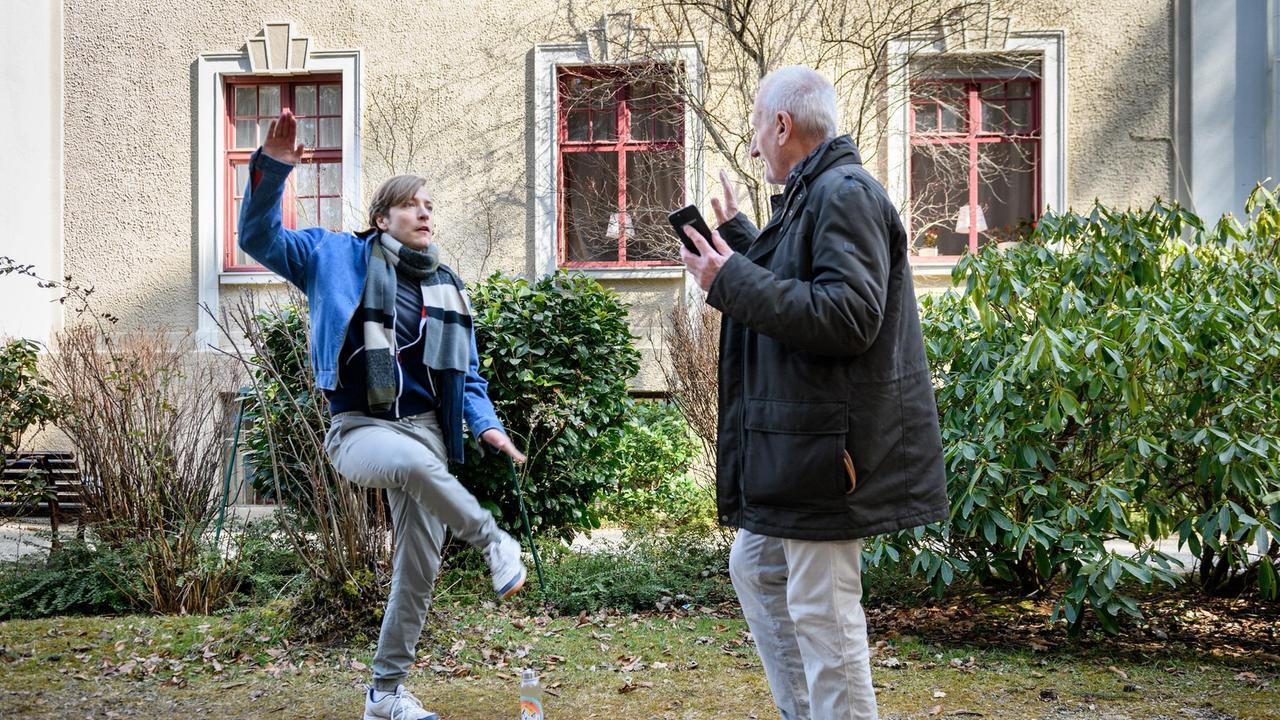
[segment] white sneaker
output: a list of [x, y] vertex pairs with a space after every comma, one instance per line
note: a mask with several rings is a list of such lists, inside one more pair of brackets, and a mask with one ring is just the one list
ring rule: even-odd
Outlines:
[[423, 709], [421, 702], [401, 684], [396, 689], [393, 693], [388, 693], [380, 700], [374, 701], [375, 690], [370, 686], [365, 695], [365, 703], [364, 720], [438, 720], [438, 714]]
[[518, 542], [509, 535], [503, 533], [500, 540], [489, 545], [486, 554], [491, 573], [494, 591], [503, 601], [513, 595], [523, 587], [527, 576], [527, 571], [521, 559], [521, 548]]

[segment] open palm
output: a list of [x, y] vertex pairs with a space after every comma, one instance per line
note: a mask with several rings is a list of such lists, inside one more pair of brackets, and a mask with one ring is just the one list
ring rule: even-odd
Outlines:
[[263, 153], [275, 160], [291, 164], [296, 164], [301, 160], [305, 145], [296, 142], [297, 138], [297, 122], [291, 111], [285, 109], [277, 120], [271, 122], [267, 135], [262, 147]]
[[723, 224], [737, 215], [738, 211], [738, 203], [735, 192], [726, 171], [722, 169], [719, 174], [720, 181], [723, 191], [723, 198], [711, 197], [711, 204], [718, 224]]

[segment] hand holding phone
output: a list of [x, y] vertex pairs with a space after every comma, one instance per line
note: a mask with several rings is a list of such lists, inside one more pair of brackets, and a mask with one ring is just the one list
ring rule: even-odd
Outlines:
[[669, 220], [677, 236], [689, 252], [695, 255], [700, 255], [693, 242], [687, 235], [684, 228], [690, 226], [710, 243], [711, 241], [712, 233], [697, 207], [691, 204], [669, 214]]

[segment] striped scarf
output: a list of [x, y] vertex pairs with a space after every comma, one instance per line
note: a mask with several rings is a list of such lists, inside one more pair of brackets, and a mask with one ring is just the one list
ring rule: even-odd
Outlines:
[[437, 246], [430, 245], [424, 250], [410, 249], [386, 233], [380, 233], [372, 246], [361, 309], [364, 345], [367, 363], [367, 394], [370, 413], [386, 412], [394, 407], [397, 397], [397, 354], [395, 324], [397, 273], [420, 282], [423, 301], [423, 362], [432, 370], [466, 372], [469, 366], [472, 323], [470, 308], [461, 280], [449, 268], [440, 266]]

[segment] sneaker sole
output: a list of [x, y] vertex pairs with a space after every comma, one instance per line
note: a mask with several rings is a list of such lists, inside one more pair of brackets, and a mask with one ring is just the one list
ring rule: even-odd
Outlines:
[[506, 600], [518, 592], [522, 589], [527, 579], [527, 570], [506, 585], [502, 590], [497, 593], [500, 600]]
[[[363, 714], [363, 720], [387, 720], [387, 718], [379, 716], [375, 716], [370, 714]], [[438, 720], [438, 716], [436, 713], [432, 713], [426, 718], [423, 720]]]

